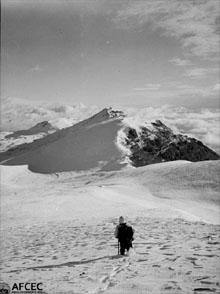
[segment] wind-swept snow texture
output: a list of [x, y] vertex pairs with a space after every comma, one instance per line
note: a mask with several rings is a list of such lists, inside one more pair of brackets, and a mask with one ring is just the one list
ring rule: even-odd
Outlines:
[[[95, 294], [142, 294], [151, 293], [155, 294], [220, 293], [219, 282], [219, 188], [220, 168], [219, 161], [207, 161], [195, 163], [184, 161], [174, 161], [120, 171], [108, 172], [68, 172], [49, 175], [32, 173], [26, 166], [1, 166], [1, 237], [4, 241], [1, 245], [1, 279], [11, 285], [16, 281], [35, 281], [43, 283], [43, 290], [48, 294], [82, 294], [86, 293]], [[117, 241], [114, 237], [114, 229], [121, 214], [135, 229], [134, 249], [129, 256], [121, 257], [117, 255]]]

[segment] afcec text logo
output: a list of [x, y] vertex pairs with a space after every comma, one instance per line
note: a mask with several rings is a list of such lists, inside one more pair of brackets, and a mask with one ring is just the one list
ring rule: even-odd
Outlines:
[[6, 283], [1, 283], [0, 281], [0, 294], [10, 294], [11, 293], [10, 290], [10, 286]]
[[20, 282], [21, 283], [12, 283], [14, 284], [10, 287], [7, 283], [0, 283], [0, 294], [13, 294], [11, 293], [18, 294], [36, 294], [38, 293], [43, 294], [46, 292], [43, 292], [43, 283], [29, 282], [24, 283]]
[[22, 293], [20, 292], [27, 293], [42, 293], [43, 289], [42, 288], [42, 283], [32, 283], [26, 282], [28, 283], [14, 283], [11, 289], [12, 293]]

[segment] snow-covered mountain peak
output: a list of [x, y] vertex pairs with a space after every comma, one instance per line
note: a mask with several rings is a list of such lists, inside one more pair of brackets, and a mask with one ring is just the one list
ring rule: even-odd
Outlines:
[[[87, 170], [97, 168], [101, 170], [113, 170], [120, 169], [128, 164], [137, 167], [165, 161], [181, 160], [196, 161], [220, 159], [220, 156], [201, 142], [195, 139], [180, 134], [176, 134], [160, 120], [152, 122], [143, 122], [131, 117], [125, 117], [124, 113], [110, 108], [106, 108], [96, 114], [65, 129], [56, 131], [32, 143], [20, 145], [0, 154], [0, 162], [9, 165], [14, 165], [27, 164], [32, 171], [43, 173], [49, 173], [66, 171]], [[29, 130], [38, 129], [42, 129], [50, 127], [49, 122], [42, 122]]]
[[110, 108], [105, 108], [90, 118], [89, 120], [94, 120], [94, 119], [98, 121], [102, 120], [115, 119], [122, 119], [126, 116], [123, 111], [115, 110], [113, 108], [109, 107]]
[[26, 136], [37, 135], [43, 133], [47, 134], [50, 133], [51, 133], [57, 130], [57, 128], [53, 126], [47, 121], [42, 121], [44, 122], [37, 123], [36, 125], [29, 129], [21, 130], [17, 131], [6, 136], [6, 138], [17, 138], [22, 136]]

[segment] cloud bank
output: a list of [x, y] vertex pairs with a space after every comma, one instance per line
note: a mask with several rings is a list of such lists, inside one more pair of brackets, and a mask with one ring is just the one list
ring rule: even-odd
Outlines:
[[43, 103], [30, 102], [24, 99], [14, 98], [10, 98], [2, 99], [1, 106], [1, 131], [14, 131], [23, 129], [27, 129], [42, 121], [49, 121], [55, 126], [60, 128], [67, 127], [96, 113], [101, 109], [96, 106], [86, 106], [82, 104], [70, 105], [59, 103]]
[[[123, 110], [133, 121], [135, 125], [145, 122], [151, 122], [159, 119], [177, 133], [181, 133], [198, 139], [219, 153], [220, 151], [220, 119], [219, 110], [203, 109], [199, 111], [195, 112], [182, 107], [180, 108], [175, 108], [168, 105], [164, 105], [156, 108], [150, 107], [139, 109], [135, 108], [119, 107], [119, 110]], [[12, 131], [30, 128], [37, 123], [46, 120], [50, 121], [55, 126], [60, 128], [67, 127], [79, 121], [89, 117], [101, 110], [101, 108], [96, 106], [86, 106], [82, 104], [74, 105], [70, 105], [54, 103], [50, 104], [39, 104], [31, 103], [25, 100], [14, 98], [7, 98], [2, 101], [2, 110], [1, 131]], [[150, 85], [154, 88], [156, 85]]]
[[159, 119], [163, 122], [175, 132], [183, 134], [201, 140], [205, 144], [216, 151], [216, 152], [220, 153], [220, 119], [219, 110], [203, 109], [198, 112], [194, 112], [187, 109], [183, 107], [179, 108], [175, 108], [168, 105], [165, 105], [159, 108], [147, 107], [149, 108], [144, 108], [139, 111], [132, 109], [127, 110], [127, 112], [133, 119], [137, 123], [147, 121], [145, 122], [153, 121]]

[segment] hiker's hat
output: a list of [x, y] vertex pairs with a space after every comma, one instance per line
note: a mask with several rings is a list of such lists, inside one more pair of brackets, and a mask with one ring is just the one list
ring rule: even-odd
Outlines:
[[124, 223], [124, 218], [125, 217], [121, 216], [119, 218], [119, 223]]

